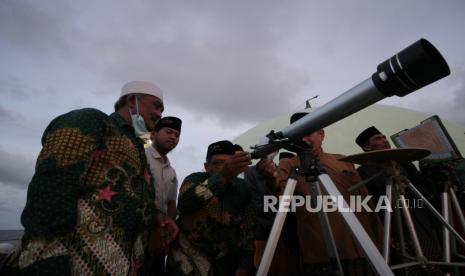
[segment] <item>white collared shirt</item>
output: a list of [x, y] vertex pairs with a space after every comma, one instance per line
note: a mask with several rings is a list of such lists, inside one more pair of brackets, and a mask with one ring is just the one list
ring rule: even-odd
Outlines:
[[155, 204], [159, 210], [166, 214], [167, 212], [167, 203], [172, 200], [176, 201], [177, 197], [177, 193], [178, 183], [175, 170], [171, 166], [168, 158], [166, 156], [166, 161], [167, 162], [163, 163], [163, 159], [159, 152], [152, 146], [148, 146], [145, 150], [148, 162], [152, 175], [154, 178], [155, 191], [156, 195]]

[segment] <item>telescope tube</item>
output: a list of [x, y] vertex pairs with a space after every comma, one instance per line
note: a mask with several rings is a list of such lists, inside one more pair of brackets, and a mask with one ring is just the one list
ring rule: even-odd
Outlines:
[[275, 151], [276, 145], [273, 145], [273, 141], [280, 140], [297, 141], [303, 137], [342, 119], [358, 111], [383, 99], [394, 95], [402, 97], [442, 78], [450, 74], [449, 66], [438, 50], [429, 42], [425, 39], [420, 39], [377, 66], [377, 70], [372, 76], [316, 110], [278, 132], [271, 131], [267, 136], [270, 140], [269, 144], [261, 147], [252, 152], [252, 158], [260, 158], [268, 152], [268, 148], [272, 147]]

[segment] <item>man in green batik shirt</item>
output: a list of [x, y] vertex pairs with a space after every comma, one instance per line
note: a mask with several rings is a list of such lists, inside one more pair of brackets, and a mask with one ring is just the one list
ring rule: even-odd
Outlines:
[[232, 143], [228, 141], [220, 141], [209, 145], [205, 166], [206, 172], [193, 173], [184, 180], [180, 189], [178, 200], [178, 206], [179, 216], [177, 221], [180, 231], [179, 235], [170, 251], [168, 259], [168, 273], [175, 275], [253, 275], [253, 263], [255, 220], [255, 213], [252, 201], [252, 191], [250, 185], [242, 179], [237, 178], [237, 175], [245, 171], [250, 163], [250, 158], [246, 152], [236, 151]]
[[9, 256], [5, 274], [39, 275], [131, 275], [140, 274], [144, 269], [143, 262], [147, 252], [159, 251], [171, 241], [177, 233], [177, 227], [171, 219], [158, 214], [154, 204], [155, 195], [142, 141], [139, 136], [153, 129], [155, 121], [159, 119], [163, 110], [163, 98], [161, 89], [149, 82], [133, 81], [123, 86], [121, 95], [115, 106], [115, 112], [108, 116], [99, 110], [88, 108], [72, 111], [56, 118], [47, 126], [42, 138], [43, 147], [37, 160], [35, 173], [28, 187], [27, 202], [21, 217], [21, 221], [25, 229], [20, 248]]

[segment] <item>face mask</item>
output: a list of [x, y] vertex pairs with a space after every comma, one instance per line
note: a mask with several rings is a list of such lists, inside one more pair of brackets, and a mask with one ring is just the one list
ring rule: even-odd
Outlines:
[[131, 108], [130, 111], [129, 109], [131, 115], [132, 123], [135, 133], [136, 136], [139, 137], [143, 136], [144, 137], [148, 135], [149, 137], [150, 135], [150, 134], [146, 127], [145, 122], [143, 118], [139, 113], [139, 103], [137, 95], [136, 98], [136, 114], [132, 114]]

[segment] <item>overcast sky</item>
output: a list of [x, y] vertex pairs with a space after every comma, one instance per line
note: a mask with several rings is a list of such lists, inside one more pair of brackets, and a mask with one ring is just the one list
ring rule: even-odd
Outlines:
[[463, 106], [465, 102], [465, 1], [392, 0], [388, 1], [360, 0], [335, 1], [227, 0], [156, 1], [152, 0], [118, 1], [46, 1], [0, 0], [0, 130], [0, 229], [20, 228], [19, 216], [24, 206], [27, 186], [33, 172], [35, 161], [41, 148], [40, 139], [44, 129], [53, 118], [73, 109], [91, 107], [110, 113], [124, 83], [133, 80], [146, 80], [158, 84], [165, 92], [165, 114], [183, 118], [182, 136], [178, 147], [170, 156], [180, 178], [202, 168], [207, 145], [220, 139], [233, 139], [253, 126], [279, 115], [304, 106], [305, 99], [318, 94], [317, 105], [322, 105], [370, 76], [378, 64], [420, 38], [426, 38], [438, 48], [450, 65], [452, 75], [406, 97], [385, 99], [381, 103], [405, 107], [433, 114], [465, 125]]

